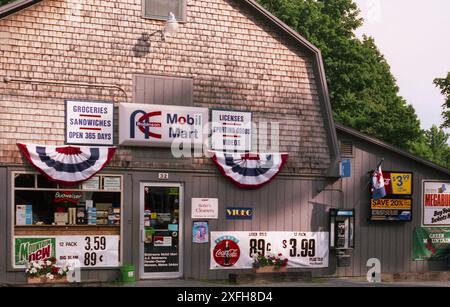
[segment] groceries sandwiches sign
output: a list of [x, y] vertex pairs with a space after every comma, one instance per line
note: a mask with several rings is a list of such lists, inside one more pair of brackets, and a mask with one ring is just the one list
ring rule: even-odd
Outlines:
[[170, 147], [174, 141], [180, 143], [185, 144], [198, 145], [202, 144], [206, 136], [203, 132], [203, 125], [208, 122], [208, 108], [202, 108], [145, 104], [139, 104], [121, 103], [119, 106], [119, 123], [120, 127], [119, 140], [120, 145], [139, 146]]

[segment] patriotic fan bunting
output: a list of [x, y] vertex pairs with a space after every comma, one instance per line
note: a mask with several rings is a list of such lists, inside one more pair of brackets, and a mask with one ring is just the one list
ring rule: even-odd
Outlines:
[[28, 144], [16, 143], [29, 162], [38, 170], [51, 181], [66, 185], [74, 185], [89, 179], [106, 166], [112, 158], [116, 149], [115, 147], [104, 147], [62, 146], [61, 147], [55, 146]]
[[218, 152], [214, 152], [212, 158], [221, 173], [239, 187], [242, 188], [258, 188], [272, 180], [279, 172], [287, 160], [289, 154], [281, 153], [252, 153], [242, 154]]

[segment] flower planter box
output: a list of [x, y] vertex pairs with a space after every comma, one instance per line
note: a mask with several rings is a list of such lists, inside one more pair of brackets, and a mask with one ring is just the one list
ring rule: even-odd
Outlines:
[[287, 267], [286, 266], [284, 267], [277, 268], [274, 266], [265, 266], [263, 267], [253, 268], [254, 273], [270, 273], [285, 272], [287, 271]]
[[51, 284], [58, 283], [67, 283], [67, 279], [64, 275], [64, 277], [51, 279], [48, 279], [44, 277], [28, 277], [27, 280], [28, 284], [43, 284], [47, 283]]

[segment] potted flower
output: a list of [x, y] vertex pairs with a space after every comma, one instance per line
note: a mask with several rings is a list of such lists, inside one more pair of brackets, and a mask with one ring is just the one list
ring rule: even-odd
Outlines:
[[281, 253], [279, 253], [278, 256], [268, 255], [269, 256], [264, 256], [260, 254], [255, 255], [253, 258], [253, 269], [255, 273], [278, 272], [286, 272], [286, 268], [288, 263], [288, 259], [286, 258], [283, 259]]
[[66, 277], [69, 270], [69, 267], [66, 265], [62, 267], [56, 265], [56, 259], [54, 257], [44, 260], [40, 260], [28, 262], [27, 267], [25, 272], [26, 274], [28, 283], [59, 283], [67, 281]]

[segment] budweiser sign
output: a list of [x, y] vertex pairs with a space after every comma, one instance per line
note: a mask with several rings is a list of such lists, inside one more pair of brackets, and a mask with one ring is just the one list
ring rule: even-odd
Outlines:
[[240, 255], [240, 249], [238, 243], [239, 242], [235, 237], [229, 236], [225, 236], [219, 238], [215, 241], [216, 245], [213, 252], [213, 256], [216, 263], [224, 267], [230, 267], [234, 265], [239, 259]]
[[80, 200], [82, 198], [82, 194], [77, 192], [57, 192], [55, 193], [55, 197], [54, 199], [55, 203], [68, 202], [75, 204], [77, 204]]

